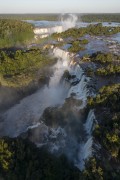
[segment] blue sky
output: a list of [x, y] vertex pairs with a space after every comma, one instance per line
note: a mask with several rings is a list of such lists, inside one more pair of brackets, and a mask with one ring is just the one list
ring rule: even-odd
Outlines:
[[102, 12], [111, 13], [120, 13], [120, 0], [0, 0], [0, 13], [65, 13], [69, 12], [74, 13], [104, 13]]

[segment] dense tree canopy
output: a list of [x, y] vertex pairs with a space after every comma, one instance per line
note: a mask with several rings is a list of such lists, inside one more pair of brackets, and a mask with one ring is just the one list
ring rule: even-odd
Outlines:
[[74, 41], [71, 43], [71, 47], [69, 48], [68, 49], [69, 52], [76, 53], [80, 51], [80, 50], [84, 50], [84, 48], [85, 47], [81, 46], [82, 42], [85, 42], [83, 41]]
[[24, 44], [29, 41], [34, 37], [33, 30], [33, 28], [31, 24], [21, 21], [15, 20], [4, 19], [0, 19], [0, 48], [12, 46], [22, 44]]
[[23, 20], [37, 20], [35, 21], [40, 20], [38, 21], [42, 20], [53, 21], [57, 21], [59, 18], [60, 14], [0, 14], [0, 19], [8, 19]]
[[14, 52], [10, 51], [0, 51], [0, 70], [1, 84], [3, 84], [6, 82], [11, 85], [24, 85], [27, 83], [28, 83], [34, 78], [37, 71], [38, 70], [43, 67], [54, 63], [55, 61], [55, 59], [48, 56], [46, 52], [40, 49], [32, 49], [30, 50], [18, 50]]
[[51, 154], [44, 149], [40, 149], [36, 148], [34, 144], [31, 143], [27, 140], [23, 140], [19, 138], [13, 139], [7, 138], [3, 138], [5, 139], [0, 139], [0, 175], [6, 179], [4, 180], [56, 180], [77, 180], [79, 177], [79, 171], [71, 165], [68, 161], [64, 156], [57, 157]]
[[114, 14], [88, 14], [84, 15], [81, 17], [83, 22], [120, 22], [120, 14], [116, 14], [118, 13]]
[[88, 60], [93, 62], [97, 64], [97, 66], [96, 70], [95, 70], [93, 70], [88, 67], [86, 70], [86, 71], [88, 74], [88, 75], [92, 74], [90, 75], [94, 74], [93, 72], [95, 71], [96, 76], [97, 75], [104, 76], [115, 75], [119, 75], [120, 73], [120, 56], [115, 54], [110, 53], [106, 53], [98, 52], [97, 53], [93, 53], [93, 54], [89, 56], [89, 55], [83, 57], [82, 60], [84, 61], [88, 61]]
[[97, 118], [98, 122], [95, 126], [95, 128], [93, 132], [93, 136], [96, 143], [99, 147], [100, 148], [96, 149], [97, 153], [96, 157], [89, 160], [86, 167], [85, 174], [90, 179], [94, 174], [92, 169], [94, 168], [94, 172], [99, 171], [96, 168], [100, 167], [101, 177], [101, 179], [113, 179], [118, 180], [120, 176], [120, 84], [116, 84], [109, 86], [105, 86], [100, 89], [99, 92], [95, 98], [89, 98], [88, 103], [90, 107], [95, 108]]

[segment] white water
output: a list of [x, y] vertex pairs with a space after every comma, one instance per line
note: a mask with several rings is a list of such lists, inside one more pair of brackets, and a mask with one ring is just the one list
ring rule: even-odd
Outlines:
[[[87, 140], [86, 141], [79, 144], [79, 152], [77, 158], [78, 156], [77, 162], [75, 159], [75, 163], [77, 167], [81, 170], [83, 170], [85, 165], [85, 161], [92, 155], [92, 146], [93, 142], [91, 134], [92, 132], [93, 127], [93, 123], [95, 119], [94, 111], [92, 110], [88, 113], [88, 118], [87, 116], [86, 123], [84, 125], [85, 132], [88, 134]], [[84, 75], [84, 72], [78, 63], [77, 65], [73, 66], [70, 67], [72, 68], [69, 68], [70, 73], [76, 75], [76, 79], [77, 78], [81, 81], [76, 85], [71, 87], [68, 93], [68, 97], [70, 97], [71, 93], [75, 93], [76, 94], [75, 98], [78, 99], [82, 100], [82, 106], [79, 108], [81, 109], [85, 107], [86, 106], [87, 96], [90, 95], [88, 90], [87, 87], [88, 82], [89, 84], [90, 79]], [[55, 53], [57, 56], [62, 58], [64, 57], [70, 61], [70, 66], [72, 61], [69, 60], [73, 57], [73, 53], [72, 55], [71, 58], [69, 53], [59, 49], [59, 48], [54, 49]], [[57, 148], [56, 145], [55, 147]]]
[[69, 63], [70, 64], [72, 56], [74, 55], [72, 54], [71, 54], [68, 52], [63, 50], [56, 47], [56, 48], [53, 49], [53, 52], [56, 57], [66, 60], [64, 62], [65, 67], [66, 65], [67, 67]]
[[[87, 88], [87, 84], [89, 83], [89, 79], [85, 76], [83, 71], [79, 64], [76, 64], [73, 60], [73, 54], [71, 54], [58, 48], [53, 49], [53, 54], [59, 59], [54, 68], [54, 74], [50, 80], [49, 87], [45, 86], [42, 90], [39, 90], [35, 93], [21, 100], [19, 104], [15, 105], [2, 115], [2, 119], [4, 119], [1, 134], [5, 136], [15, 137], [28, 130], [29, 129], [33, 129], [40, 126], [40, 130], [37, 133], [38, 137], [39, 137], [36, 143], [39, 147], [48, 143], [51, 152], [58, 152], [62, 147], [62, 150], [67, 148], [69, 149], [69, 156], [76, 156], [77, 160], [76, 164], [80, 169], [84, 169], [84, 162], [87, 158], [91, 156], [92, 152], [92, 141], [91, 132], [94, 118], [93, 111], [90, 111], [84, 127], [85, 130], [89, 136], [84, 142], [78, 143], [77, 138], [74, 134], [66, 134], [65, 129], [60, 127], [51, 129], [42, 122], [38, 122], [43, 113], [46, 108], [63, 104], [66, 97], [70, 97], [71, 93], [75, 93], [76, 94], [75, 98], [83, 101], [81, 108], [85, 107], [87, 98], [89, 92]], [[63, 74], [66, 69], [69, 70], [70, 74], [75, 75], [79, 82], [74, 86], [65, 85], [65, 83], [61, 84], [60, 81]], [[44, 136], [44, 133], [47, 138], [47, 141], [38, 142], [39, 138]], [[67, 142], [67, 138], [71, 141], [73, 141], [72, 145], [69, 145], [69, 142]], [[78, 155], [74, 152], [78, 148]], [[52, 141], [53, 138], [56, 141]], [[50, 130], [51, 136], [49, 133]], [[70, 135], [70, 137], [66, 137]], [[75, 124], [76, 126], [76, 121]], [[68, 143], [68, 147], [67, 146]]]
[[42, 35], [47, 34], [49, 35], [53, 33], [61, 33], [63, 31], [63, 27], [61, 26], [56, 26], [54, 27], [42, 28], [38, 28], [38, 27], [34, 29], [34, 33], [38, 35]]
[[61, 16], [61, 20], [63, 31], [67, 31], [65, 30], [75, 27], [77, 23], [78, 17], [74, 14], [66, 14], [68, 15], [64, 14]]
[[[11, 137], [15, 137], [19, 135], [23, 132], [27, 130], [29, 126], [33, 126], [33, 125], [37, 124], [44, 110], [48, 107], [59, 105], [63, 103], [65, 98], [66, 98], [68, 92], [69, 86], [65, 86], [65, 87], [60, 84], [60, 80], [62, 75], [63, 75], [64, 70], [66, 70], [68, 66], [67, 65], [67, 60], [69, 60], [65, 58], [68, 56], [63, 57], [63, 59], [59, 60], [58, 61], [56, 65], [54, 67], [54, 73], [53, 77], [51, 77], [49, 85], [49, 87], [45, 86], [41, 91], [41, 89], [39, 90], [35, 93], [27, 97], [20, 101], [20, 103], [16, 105], [11, 108], [6, 112], [2, 115], [2, 119], [4, 119], [4, 121], [1, 134], [6, 135]], [[55, 50], [54, 53], [55, 55]]]
[[[69, 68], [70, 73], [76, 75], [76, 79], [77, 78], [81, 81], [76, 85], [71, 87], [68, 93], [68, 97], [70, 97], [71, 93], [75, 93], [76, 94], [75, 98], [78, 99], [82, 100], [82, 106], [79, 108], [81, 109], [85, 107], [86, 106], [87, 96], [90, 95], [88, 90], [87, 87], [88, 82], [89, 84], [90, 79], [84, 75], [84, 71], [82, 69], [79, 64], [71, 66], [71, 62], [73, 62], [69, 60], [73, 57], [73, 53], [72, 55], [71, 58], [69, 53], [59, 49], [60, 48], [57, 48], [53, 50], [57, 53], [54, 53], [58, 56], [56, 57], [61, 57], [61, 58], [65, 57], [70, 63], [71, 68]], [[86, 120], [86, 123], [84, 124], [84, 128], [87, 134], [89, 135], [86, 141], [79, 144], [79, 149], [78, 158], [76, 166], [80, 169], [83, 170], [84, 168], [85, 162], [92, 154], [92, 145], [93, 141], [91, 135], [93, 124], [93, 122], [95, 119], [94, 111], [92, 110], [91, 109]]]
[[86, 131], [88, 135], [91, 135], [92, 129], [93, 131], [93, 126], [95, 119], [95, 117], [94, 110], [90, 110], [85, 124], [84, 125]]
[[94, 110], [90, 110], [87, 117], [86, 121], [84, 125], [84, 128], [88, 136], [87, 135], [87, 139], [86, 142], [80, 143], [79, 149], [78, 160], [76, 163], [76, 166], [81, 170], [83, 170], [85, 166], [85, 162], [91, 155], [92, 157], [92, 150], [93, 140], [91, 134], [92, 132], [95, 119], [95, 117]]
[[46, 27], [42, 28], [36, 27], [34, 30], [34, 34], [37, 35], [41, 35], [38, 37], [42, 38], [46, 37], [54, 33], [60, 33], [67, 30], [67, 29], [72, 28], [76, 26], [77, 20], [78, 19], [76, 15], [72, 14], [65, 14], [61, 16], [61, 25], [57, 25], [53, 27]]
[[93, 142], [92, 137], [88, 137], [90, 138], [85, 142], [87, 143], [80, 144], [78, 158], [78, 162], [76, 162], [76, 166], [81, 170], [83, 170], [85, 167], [85, 162], [92, 154], [92, 146]]
[[71, 71], [72, 74], [76, 75], [76, 77], [79, 81], [80, 82], [76, 85], [71, 87], [68, 94], [68, 97], [70, 97], [72, 93], [76, 94], [75, 98], [78, 99], [82, 100], [83, 103], [82, 104], [81, 108], [85, 107], [86, 105], [87, 97], [89, 94], [89, 92], [87, 88], [87, 84], [89, 83], [90, 79], [91, 78], [89, 78], [84, 75], [84, 71], [83, 70], [78, 63], [76, 66], [75, 64], [75, 68], [73, 67]]
[[68, 93], [68, 96], [66, 97], [70, 97], [72, 93], [75, 93], [76, 94], [75, 98], [77, 99], [81, 99], [83, 101], [82, 108], [85, 107], [86, 103], [87, 97], [89, 94], [87, 87], [87, 85], [89, 82], [90, 78], [89, 78], [84, 75], [84, 71], [82, 69], [79, 64], [76, 64], [72, 66], [71, 63], [72, 62], [71, 59], [73, 58], [74, 54], [70, 54], [69, 52], [62, 50], [58, 48], [55, 48], [54, 51], [56, 56], [59, 57], [66, 59], [67, 60], [63, 62], [65, 63], [63, 64], [68, 63], [65, 65], [70, 67], [68, 68], [71, 75], [72, 74], [76, 76], [76, 77], [79, 81], [79, 83], [74, 86], [71, 87]]

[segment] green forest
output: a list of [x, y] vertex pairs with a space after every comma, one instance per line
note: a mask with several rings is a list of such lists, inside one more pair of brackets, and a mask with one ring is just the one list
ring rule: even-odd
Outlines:
[[92, 158], [88, 161], [86, 165], [86, 169], [82, 172], [81, 172], [75, 167], [67, 159], [64, 155], [57, 157], [55, 155], [51, 155], [46, 149], [39, 149], [32, 143], [27, 140], [26, 140], [19, 138], [12, 139], [10, 138], [1, 138], [0, 141], [0, 178], [4, 177], [5, 179], [6, 180], [34, 180], [32, 179], [41, 180], [45, 180], [43, 179], [50, 180], [72, 180], [70, 179], [77, 180], [90, 180], [94, 179], [97, 180], [98, 178], [101, 179], [106, 176], [106, 169], [102, 169], [101, 165], [97, 159], [93, 158]]
[[88, 43], [88, 40], [86, 39], [82, 39], [84, 40], [78, 40], [68, 43], [72, 45], [70, 46], [72, 47], [68, 48], [68, 51], [72, 53], [76, 53], [80, 51], [80, 50], [84, 50], [84, 45]]
[[29, 42], [33, 39], [34, 35], [33, 31], [33, 27], [32, 25], [25, 22], [11, 19], [12, 20], [8, 19], [0, 19], [0, 48], [9, 47], [19, 45], [23, 44], [21, 45], [23, 45]]
[[93, 131], [93, 136], [94, 140], [98, 146], [99, 148], [94, 147], [97, 154], [96, 154], [91, 158], [89, 160], [86, 164], [86, 167], [85, 174], [88, 178], [89, 179], [97, 179], [98, 176], [100, 180], [105, 179], [111, 180], [113, 179], [118, 180], [120, 176], [120, 138], [119, 131], [120, 133], [120, 84], [114, 84], [114, 81], [112, 81], [113, 76], [114, 77], [119, 76], [120, 72], [120, 67], [119, 63], [120, 57], [117, 55], [110, 53], [104, 53], [98, 52], [96, 53], [95, 53], [90, 56], [85, 56], [87, 57], [82, 59], [86, 61], [91, 61], [97, 64], [97, 68], [98, 69], [94, 70], [88, 68], [88, 75], [93, 77], [97, 75], [97, 77], [102, 76], [103, 78], [107, 76], [107, 77], [111, 78], [110, 79], [109, 85], [110, 83], [111, 85], [104, 86], [98, 90], [97, 95], [94, 97], [89, 97], [88, 100], [88, 107], [94, 109], [95, 111], [97, 122]]
[[120, 84], [112, 84], [114, 85], [107, 86], [103, 86], [99, 91], [96, 97], [94, 98], [90, 98], [88, 99], [88, 103], [89, 107], [94, 108], [95, 108], [96, 114], [97, 115], [98, 125], [97, 123], [93, 132], [93, 136], [95, 139], [96, 143], [100, 144], [101, 148], [97, 151], [98, 155], [95, 157], [94, 162], [92, 158], [89, 166], [88, 164], [89, 169], [89, 173], [91, 174], [90, 169], [91, 171], [96, 160], [96, 164], [101, 167], [102, 173], [102, 178], [100, 179], [113, 179], [118, 180], [120, 176], [120, 168], [119, 170], [120, 164], [120, 140], [119, 136], [120, 128]]
[[32, 143], [27, 140], [24, 140], [20, 138], [13, 139], [7, 138], [4, 138], [0, 139], [0, 174], [2, 178], [4, 176], [5, 180], [34, 180], [32, 179], [39, 180], [71, 180], [71, 179], [75, 180], [79, 178], [79, 172], [72, 164], [71, 165], [63, 154], [59, 158], [47, 152], [47, 150], [43, 149], [39, 149]]
[[48, 56], [47, 52], [42, 50], [43, 49], [31, 49], [29, 50], [18, 50], [14, 52], [10, 51], [7, 50], [7, 51], [0, 50], [0, 75], [1, 81], [0, 79], [2, 85], [13, 86], [20, 86], [27, 85], [35, 78], [37, 71], [41, 69], [45, 66], [49, 66], [55, 63], [55, 58], [50, 58], [52, 57]]

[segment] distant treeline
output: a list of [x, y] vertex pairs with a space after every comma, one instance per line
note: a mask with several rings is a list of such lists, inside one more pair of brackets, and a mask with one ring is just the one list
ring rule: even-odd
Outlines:
[[[0, 14], [0, 19], [10, 19], [25, 20], [43, 20], [54, 21], [58, 21], [60, 18], [60, 14]], [[103, 14], [78, 14], [80, 13], [76, 14], [78, 16], [78, 20], [80, 21], [87, 22], [120, 22], [120, 13]]]
[[55, 21], [59, 20], [60, 14], [0, 14], [0, 19], [9, 19], [24, 20], [42, 20]]
[[116, 14], [118, 13], [114, 14], [87, 14], [82, 16], [81, 18], [83, 22], [120, 22], [120, 13]]

